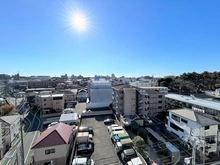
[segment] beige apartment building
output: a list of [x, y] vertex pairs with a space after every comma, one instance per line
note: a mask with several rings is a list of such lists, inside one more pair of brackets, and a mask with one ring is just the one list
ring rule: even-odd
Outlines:
[[143, 117], [150, 116], [157, 114], [157, 113], [165, 111], [165, 94], [157, 91], [146, 89], [144, 91], [143, 87], [141, 90], [137, 89], [137, 101], [138, 99], [137, 104], [138, 109], [137, 110], [137, 114]]
[[132, 115], [136, 113], [136, 88], [131, 88], [130, 85], [120, 85], [112, 88], [113, 98], [113, 110], [115, 110], [117, 115], [117, 112], [120, 115]]
[[62, 113], [64, 109], [64, 94], [45, 94], [41, 95], [37, 95], [37, 107], [39, 107], [42, 111], [42, 117], [44, 118], [56, 116], [60, 116]]
[[113, 100], [113, 104], [112, 102], [113, 110], [117, 113], [115, 114], [124, 115], [132, 115], [136, 114], [143, 118], [157, 114], [158, 112], [162, 112], [165, 111], [165, 94], [157, 91], [142, 88], [132, 87], [129, 85], [119, 85], [113, 87], [113, 96], [112, 94]]

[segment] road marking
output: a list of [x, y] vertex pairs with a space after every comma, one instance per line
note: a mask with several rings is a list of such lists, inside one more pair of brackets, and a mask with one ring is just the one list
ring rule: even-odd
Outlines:
[[[15, 152], [17, 152], [18, 147], [17, 147], [14, 151], [12, 155], [14, 155], [13, 158], [15, 156]], [[8, 165], [12, 159], [9, 159], [7, 163], [5, 164]], [[21, 143], [21, 142], [20, 142], [16, 145], [19, 146]]]
[[[23, 162], [26, 162], [28, 157], [29, 157], [30, 149], [31, 151], [31, 145], [28, 150], [27, 154], [25, 158], [25, 161]], [[33, 139], [32, 140], [31, 144], [32, 146], [33, 142], [35, 139], [36, 134], [38, 134], [38, 132], [36, 132]]]

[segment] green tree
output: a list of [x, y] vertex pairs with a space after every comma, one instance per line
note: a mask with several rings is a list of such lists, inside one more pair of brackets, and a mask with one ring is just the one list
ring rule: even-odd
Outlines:
[[139, 136], [135, 136], [133, 140], [134, 146], [138, 151], [139, 152], [140, 150], [140, 153], [144, 151], [146, 146], [145, 145], [145, 141], [143, 140], [144, 139]]

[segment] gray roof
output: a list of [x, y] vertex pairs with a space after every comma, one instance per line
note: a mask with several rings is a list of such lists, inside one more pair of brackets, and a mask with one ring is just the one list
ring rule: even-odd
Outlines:
[[78, 114], [76, 113], [70, 113], [68, 114], [61, 114], [59, 121], [59, 122], [66, 121], [74, 121], [78, 120]]
[[177, 100], [183, 102], [189, 103], [194, 105], [198, 105], [199, 106], [208, 108], [220, 111], [220, 102], [207, 100], [203, 99], [195, 98], [196, 97], [187, 96], [176, 94], [166, 94], [165, 97], [168, 98]]
[[124, 85], [118, 85], [111, 87], [117, 90], [120, 90], [124, 88], [133, 88], [131, 86], [126, 84], [127, 85], [122, 84]]
[[11, 125], [12, 124], [19, 118], [20, 118], [20, 115], [11, 115], [9, 116], [4, 116], [0, 117], [1, 120]]
[[207, 115], [199, 112], [197, 112], [187, 108], [182, 108], [184, 109], [180, 109], [168, 110], [171, 112], [187, 119], [197, 123], [201, 125], [202, 126], [216, 125], [220, 124], [219, 122], [213, 119]]

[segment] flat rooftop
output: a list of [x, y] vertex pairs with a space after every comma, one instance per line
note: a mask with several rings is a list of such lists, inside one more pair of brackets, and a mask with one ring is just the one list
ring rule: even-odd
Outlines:
[[189, 103], [193, 105], [197, 105], [199, 106], [208, 108], [220, 111], [220, 102], [207, 100], [194, 97], [190, 96], [181, 95], [177, 94], [166, 94], [165, 97], [171, 99], [177, 100], [183, 102]]

